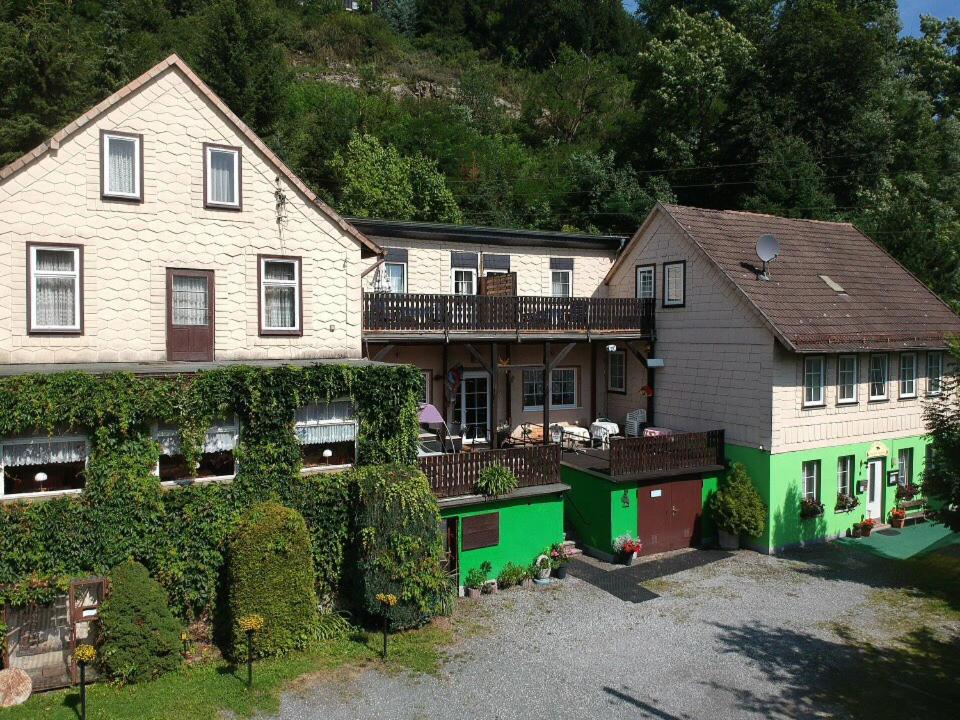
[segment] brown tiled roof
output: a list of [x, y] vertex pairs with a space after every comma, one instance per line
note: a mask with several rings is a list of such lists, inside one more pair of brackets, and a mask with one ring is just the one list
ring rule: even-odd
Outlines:
[[56, 150], [64, 140], [97, 118], [125, 98], [137, 92], [142, 87], [172, 67], [180, 71], [187, 81], [195, 87], [258, 151], [271, 165], [293, 185], [332, 222], [366, 249], [376, 255], [382, 254], [382, 249], [351, 225], [307, 187], [262, 141], [192, 70], [178, 55], [174, 53], [96, 105], [55, 134], [48, 140], [6, 166], [0, 169], [0, 182], [22, 169], [51, 150]]
[[[874, 350], [945, 347], [945, 336], [960, 335], [960, 318], [928, 288], [852, 224], [786, 218], [743, 212], [710, 210], [665, 204], [663, 208], [743, 293], [789, 347], [800, 352]], [[769, 281], [759, 280], [755, 272], [741, 265], [761, 266], [756, 254], [756, 240], [770, 232], [779, 242], [780, 256], [769, 264]], [[842, 293], [821, 276], [843, 289]]]

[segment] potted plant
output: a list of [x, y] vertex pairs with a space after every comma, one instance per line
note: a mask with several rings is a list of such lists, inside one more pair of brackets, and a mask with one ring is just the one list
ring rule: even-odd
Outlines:
[[467, 574], [465, 582], [466, 594], [468, 598], [475, 599], [480, 597], [483, 588], [487, 580], [491, 568], [490, 563], [485, 561], [478, 567], [472, 568]]
[[854, 495], [846, 495], [841, 493], [838, 494], [835, 509], [836, 512], [849, 512], [856, 508], [859, 504], [859, 499]]
[[905, 510], [899, 508], [895, 508], [890, 511], [890, 525], [894, 528], [903, 528], [905, 524], [906, 512]]
[[516, 586], [521, 585], [528, 576], [528, 572], [522, 567], [512, 562], [507, 562], [501, 570], [497, 578], [497, 584], [499, 589], [504, 589]]
[[559, 579], [565, 579], [567, 572], [567, 565], [570, 560], [566, 547], [563, 543], [555, 543], [550, 549], [550, 557], [554, 576]]
[[532, 566], [531, 573], [535, 581], [544, 582], [548, 581], [552, 570], [552, 563], [549, 557], [544, 554], [542, 554], [537, 557]]
[[876, 519], [870, 518], [866, 518], [859, 523], [861, 531], [862, 537], [869, 537], [873, 529], [877, 523]]
[[896, 492], [896, 496], [897, 500], [904, 500], [909, 501], [914, 499], [919, 493], [919, 488], [912, 483], [909, 482], [903, 485], [899, 485]]
[[766, 523], [767, 511], [759, 494], [753, 486], [744, 466], [740, 463], [735, 463], [718, 489], [710, 498], [709, 509], [717, 525], [720, 548], [727, 550], [734, 550], [738, 548], [741, 535], [756, 537], [762, 533]]
[[484, 495], [490, 497], [506, 495], [513, 491], [517, 488], [518, 482], [516, 475], [507, 468], [499, 464], [494, 464], [485, 468], [480, 472], [474, 487], [475, 494]]
[[815, 498], [805, 498], [801, 501], [800, 514], [801, 519], [810, 519], [822, 516], [824, 513], [824, 505]]
[[628, 534], [624, 534], [619, 536], [614, 540], [613, 547], [618, 562], [625, 565], [632, 565], [636, 558], [638, 553], [642, 550], [642, 545], [639, 540], [634, 539]]

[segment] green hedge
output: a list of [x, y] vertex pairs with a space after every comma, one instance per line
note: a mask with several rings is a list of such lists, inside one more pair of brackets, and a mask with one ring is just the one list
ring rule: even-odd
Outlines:
[[438, 506], [425, 476], [414, 466], [395, 464], [384, 466], [357, 469], [354, 473], [356, 498], [353, 531], [356, 541], [350, 546], [355, 555], [356, 570], [352, 584], [356, 605], [369, 617], [379, 616], [382, 610], [376, 598], [379, 593], [394, 594], [400, 602], [389, 612], [393, 629], [413, 627], [446, 610], [454, 590], [452, 581], [442, 568], [443, 553]]
[[251, 507], [241, 518], [229, 541], [227, 572], [228, 613], [233, 658], [246, 657], [246, 634], [239, 624], [242, 618], [258, 615], [264, 619], [263, 629], [253, 635], [254, 657], [276, 656], [307, 647], [316, 637], [318, 626], [318, 610], [310, 538], [303, 518], [298, 512], [273, 501]]
[[[75, 372], [0, 378], [0, 437], [22, 434], [67, 432], [88, 434], [92, 445], [85, 490], [81, 495], [32, 503], [0, 504], [0, 586], [8, 586], [5, 595], [26, 603], [31, 592], [42, 593], [57, 577], [102, 574], [129, 557], [143, 563], [164, 586], [177, 613], [187, 621], [211, 613], [226, 540], [240, 512], [256, 502], [275, 498], [303, 512], [314, 540], [318, 592], [327, 603], [334, 598], [343, 562], [342, 548], [347, 536], [346, 480], [337, 476], [300, 477], [301, 457], [293, 427], [295, 409], [310, 402], [351, 397], [358, 422], [358, 463], [416, 459], [417, 402], [423, 382], [421, 373], [413, 367], [320, 365], [311, 367], [254, 368], [240, 365], [185, 377], [141, 378], [122, 373], [97, 376]], [[230, 486], [202, 485], [165, 491], [152, 473], [159, 449], [150, 437], [150, 426], [155, 421], [178, 423], [185, 455], [196, 458], [212, 419], [236, 411], [242, 424], [237, 454], [242, 470]]]

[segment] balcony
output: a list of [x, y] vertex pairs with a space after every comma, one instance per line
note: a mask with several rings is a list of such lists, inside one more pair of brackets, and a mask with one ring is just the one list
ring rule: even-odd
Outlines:
[[603, 475], [615, 482], [668, 478], [688, 474], [720, 471], [725, 464], [724, 430], [714, 430], [703, 432], [691, 432], [649, 437], [611, 438], [609, 449], [598, 450], [594, 449], [578, 454], [565, 454], [562, 461], [565, 465]]
[[424, 294], [365, 293], [363, 304], [363, 325], [365, 336], [387, 339], [401, 339], [416, 336], [448, 338], [453, 335], [465, 338], [531, 337], [580, 339], [598, 336], [629, 338], [648, 338], [654, 333], [655, 303], [650, 299]]
[[498, 450], [487, 450], [420, 457], [418, 461], [421, 469], [429, 480], [434, 494], [439, 500], [473, 495], [475, 485], [482, 470], [492, 465], [500, 465], [512, 471], [518, 479], [517, 492], [521, 494], [538, 489], [549, 490], [548, 486], [555, 486], [560, 483], [560, 461], [561, 449], [559, 445], [532, 445]]

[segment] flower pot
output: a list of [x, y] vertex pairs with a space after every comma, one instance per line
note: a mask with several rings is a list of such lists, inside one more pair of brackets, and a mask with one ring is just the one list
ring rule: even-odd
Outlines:
[[891, 527], [901, 529], [905, 526], [905, 518], [891, 518], [890, 523]]
[[739, 535], [725, 531], [725, 530], [718, 528], [718, 540], [720, 549], [725, 550], [737, 550], [739, 547]]
[[567, 575], [567, 568], [565, 564], [557, 567], [554, 571], [554, 576], [558, 579], [565, 579]]
[[496, 580], [490, 580], [485, 583], [481, 591], [486, 594], [498, 594], [498, 584]]
[[481, 595], [481, 590], [478, 588], [466, 588], [466, 597], [469, 599], [479, 599]]
[[869, 537], [872, 531], [872, 527], [868, 526], [864, 526], [863, 528], [862, 526], [862, 536], [865, 537]]
[[635, 551], [631, 553], [618, 553], [618, 562], [623, 565], [630, 566], [633, 564], [637, 556]]
[[855, 524], [852, 528], [852, 537], [857, 538], [862, 537], [862, 528], [859, 524]]

